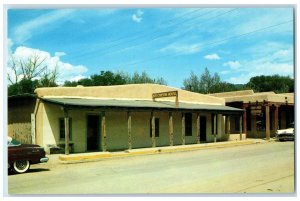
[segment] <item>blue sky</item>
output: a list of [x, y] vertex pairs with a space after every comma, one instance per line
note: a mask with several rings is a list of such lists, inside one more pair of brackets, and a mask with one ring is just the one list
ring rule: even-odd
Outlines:
[[[47, 65], [51, 68], [58, 66], [60, 74], [59, 79], [60, 84], [67, 80], [77, 80], [107, 70], [115, 72], [120, 71], [131, 73], [146, 71], [152, 78], [163, 77], [169, 86], [182, 87], [184, 79], [188, 78], [192, 71], [200, 76], [206, 66], [211, 73], [218, 73], [223, 81], [239, 84], [247, 83], [251, 77], [259, 75], [271, 75], [276, 74], [294, 77], [293, 44], [293, 7], [278, 8], [214, 8], [197, 7], [193, 8], [132, 8], [108, 9], [110, 8], [91, 9], [9, 9], [7, 15], [8, 22], [7, 37], [9, 53], [17, 57], [28, 57], [32, 52], [46, 58]], [[12, 72], [8, 69], [8, 73]]]

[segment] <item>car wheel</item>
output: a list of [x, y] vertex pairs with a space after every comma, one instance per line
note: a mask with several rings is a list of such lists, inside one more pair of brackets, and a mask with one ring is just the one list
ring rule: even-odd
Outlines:
[[30, 167], [30, 162], [27, 160], [17, 160], [19, 161], [15, 161], [13, 164], [13, 168], [14, 172], [19, 173], [23, 173], [27, 171]]

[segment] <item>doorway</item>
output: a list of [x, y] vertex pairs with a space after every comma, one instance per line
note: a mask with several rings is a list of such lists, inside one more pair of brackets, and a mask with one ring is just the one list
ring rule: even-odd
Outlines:
[[88, 115], [87, 118], [87, 151], [99, 151], [100, 137], [100, 124], [99, 119], [100, 121], [99, 115]]
[[207, 138], [206, 140], [206, 125], [207, 121], [206, 116], [200, 116], [200, 142], [206, 142]]

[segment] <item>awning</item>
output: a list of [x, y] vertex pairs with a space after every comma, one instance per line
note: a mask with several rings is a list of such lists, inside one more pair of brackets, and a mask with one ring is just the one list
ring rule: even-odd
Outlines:
[[245, 110], [222, 105], [198, 104], [179, 102], [179, 106], [177, 107], [175, 102], [163, 101], [139, 100], [127, 100], [105, 99], [99, 99], [77, 98], [40, 98], [45, 102], [46, 102], [58, 105], [69, 108], [80, 107], [89, 108], [93, 108], [114, 109], [112, 108], [121, 109], [144, 110], [152, 110], [156, 109], [159, 110], [180, 111], [184, 110], [195, 111], [207, 111], [215, 113], [226, 114], [241, 114]]

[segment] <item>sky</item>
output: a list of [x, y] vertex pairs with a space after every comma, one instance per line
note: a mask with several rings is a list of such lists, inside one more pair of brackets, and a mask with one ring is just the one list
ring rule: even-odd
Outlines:
[[[245, 7], [225, 7], [162, 8], [108, 8], [44, 9], [7, 9], [7, 42], [8, 54], [20, 58], [27, 58], [34, 54], [40, 55], [50, 69], [57, 66], [59, 71], [58, 83], [63, 85], [64, 81], [76, 81], [94, 74], [100, 74], [101, 71], [124, 72], [131, 74], [144, 71], [153, 78], [162, 77], [169, 86], [182, 88], [184, 79], [188, 78], [192, 72], [200, 76], [207, 67], [211, 74], [218, 73], [223, 81], [238, 84], [246, 84], [251, 77], [261, 75], [280, 75], [294, 77], [294, 52], [293, 7], [255, 7], [249, 8]], [[13, 73], [8, 66], [7, 73]]]

